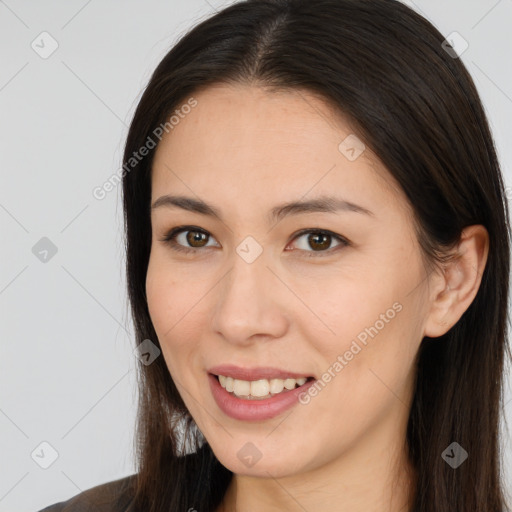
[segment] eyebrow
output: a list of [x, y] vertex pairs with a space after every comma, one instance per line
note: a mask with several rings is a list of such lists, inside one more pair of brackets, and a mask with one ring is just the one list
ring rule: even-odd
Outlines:
[[[278, 222], [286, 216], [307, 213], [328, 212], [326, 213], [345, 212], [354, 212], [370, 216], [374, 216], [373, 212], [361, 206], [334, 196], [322, 196], [310, 200], [289, 202], [278, 205], [270, 210], [268, 217], [269, 222]], [[163, 195], [153, 202], [150, 210], [154, 210], [161, 207], [178, 208], [208, 216], [214, 217], [224, 222], [220, 210], [200, 199], [183, 196], [179, 196]]]

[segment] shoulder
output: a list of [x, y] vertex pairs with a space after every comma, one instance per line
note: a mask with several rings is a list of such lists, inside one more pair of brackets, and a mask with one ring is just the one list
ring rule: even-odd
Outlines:
[[39, 511], [40, 512], [128, 512], [127, 508], [130, 504], [132, 500], [132, 487], [136, 474], [101, 484], [81, 492], [68, 500], [53, 504]]

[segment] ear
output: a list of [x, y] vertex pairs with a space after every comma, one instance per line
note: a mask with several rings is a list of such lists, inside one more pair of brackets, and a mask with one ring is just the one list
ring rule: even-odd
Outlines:
[[432, 280], [433, 284], [430, 289], [430, 311], [424, 327], [424, 336], [435, 337], [443, 335], [457, 322], [473, 301], [478, 291], [487, 260], [489, 248], [489, 237], [486, 228], [481, 225], [474, 225], [465, 228], [462, 232], [460, 241], [451, 260], [444, 265], [442, 274], [437, 274]]

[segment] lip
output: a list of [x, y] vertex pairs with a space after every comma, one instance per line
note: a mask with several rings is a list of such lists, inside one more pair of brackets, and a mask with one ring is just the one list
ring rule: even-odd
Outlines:
[[277, 416], [295, 405], [299, 403], [299, 396], [315, 383], [317, 379], [311, 379], [301, 386], [291, 390], [284, 391], [270, 398], [265, 399], [251, 400], [241, 399], [230, 393], [222, 387], [218, 379], [214, 374], [210, 373], [208, 376], [211, 392], [218, 406], [226, 415], [238, 420], [247, 421], [260, 421], [269, 419]]
[[270, 367], [244, 368], [233, 365], [218, 365], [207, 370], [210, 374], [219, 375], [223, 375], [227, 377], [231, 377], [239, 380], [254, 381], [262, 379], [280, 379], [293, 378], [297, 379], [303, 377], [307, 378], [312, 377], [312, 375], [296, 373], [278, 368]]

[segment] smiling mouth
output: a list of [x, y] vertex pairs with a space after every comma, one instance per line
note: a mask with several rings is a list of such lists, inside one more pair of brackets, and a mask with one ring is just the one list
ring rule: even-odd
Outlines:
[[280, 379], [261, 379], [253, 381], [249, 381], [237, 379], [228, 376], [211, 374], [219, 381], [222, 388], [232, 395], [245, 400], [262, 400], [270, 398], [274, 396], [284, 394], [304, 385], [310, 381], [315, 380], [314, 377], [308, 377]]

